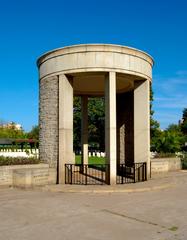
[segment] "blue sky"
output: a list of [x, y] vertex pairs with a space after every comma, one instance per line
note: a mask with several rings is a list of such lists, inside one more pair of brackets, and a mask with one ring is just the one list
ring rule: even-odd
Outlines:
[[83, 43], [109, 43], [126, 45], [140, 49], [145, 51], [152, 55], [155, 61], [155, 65], [153, 71], [154, 107], [155, 113], [154, 117], [160, 122], [161, 128], [165, 128], [171, 123], [177, 123], [181, 117], [183, 108], [187, 106], [187, 5], [187, 1], [183, 0], [162, 0], [152, 1], [148, 0], [136, 1], [117, 0], [113, 1], [107, 0], [97, 0], [93, 1], [85, 0], [72, 1], [56, 0], [0, 0], [0, 94], [1, 98], [0, 109], [0, 119], [7, 121], [14, 121], [22, 124], [25, 130], [30, 130], [32, 126], [38, 123], [38, 74], [36, 64], [36, 59], [45, 52], [54, 48], [62, 47], [67, 45]]

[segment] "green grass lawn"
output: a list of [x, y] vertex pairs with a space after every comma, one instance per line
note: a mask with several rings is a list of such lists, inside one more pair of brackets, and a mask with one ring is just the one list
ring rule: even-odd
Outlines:
[[[89, 164], [105, 164], [105, 158], [103, 157], [95, 157], [91, 156], [93, 157], [89, 157]], [[75, 158], [75, 163], [77, 164], [81, 164], [81, 155], [76, 155]]]

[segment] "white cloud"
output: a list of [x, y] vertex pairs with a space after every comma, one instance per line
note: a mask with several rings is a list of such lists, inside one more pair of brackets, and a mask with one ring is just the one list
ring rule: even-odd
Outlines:
[[182, 114], [182, 110], [187, 107], [187, 70], [179, 70], [173, 75], [175, 76], [169, 77], [161, 76], [157, 75], [153, 77], [153, 82], [154, 98], [153, 107], [155, 111], [155, 115], [154, 115], [156, 118], [160, 123], [162, 127], [166, 127], [170, 124], [175, 122], [176, 124], [180, 118]]
[[186, 98], [183, 94], [179, 94], [181, 95], [178, 95], [174, 97], [155, 97], [154, 99], [155, 101], [154, 100], [154, 105], [160, 108], [183, 108], [187, 107], [187, 96]]
[[[180, 70], [175, 73], [175, 77], [166, 77], [155, 75], [157, 76], [153, 76], [153, 86], [158, 87], [162, 90], [175, 90], [176, 87], [181, 87], [181, 84], [186, 86], [187, 88], [187, 70]], [[183, 85], [182, 87], [184, 87]]]
[[155, 98], [162, 100], [163, 99], [170, 101], [170, 99], [173, 100], [179, 100], [179, 101], [187, 96], [187, 71], [178, 71], [175, 75], [175, 77], [167, 77], [157, 76], [154, 78], [153, 76], [153, 87], [155, 91], [156, 95]]

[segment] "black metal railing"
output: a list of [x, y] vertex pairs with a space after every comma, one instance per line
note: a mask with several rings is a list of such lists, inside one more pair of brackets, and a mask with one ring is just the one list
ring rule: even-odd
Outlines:
[[65, 184], [69, 184], [88, 185], [101, 185], [108, 184], [108, 179], [107, 177], [109, 173], [109, 165], [107, 164], [65, 164]]
[[147, 175], [146, 162], [142, 162], [144, 163], [135, 163], [130, 166], [129, 166], [125, 164], [119, 164], [117, 167], [117, 178], [116, 183], [119, 184], [133, 183], [145, 181], [147, 180]]
[[[100, 185], [109, 184], [109, 177], [110, 165], [108, 164], [65, 164], [65, 184], [91, 185]], [[116, 183], [119, 184], [133, 183], [145, 181], [147, 180], [146, 163], [144, 162], [142, 163], [135, 163], [130, 166], [129, 166], [125, 164], [121, 164], [117, 166], [117, 172]]]

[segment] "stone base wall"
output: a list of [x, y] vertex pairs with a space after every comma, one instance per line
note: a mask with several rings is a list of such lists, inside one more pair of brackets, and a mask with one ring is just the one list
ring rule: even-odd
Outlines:
[[176, 171], [181, 169], [181, 162], [180, 158], [153, 158], [155, 159], [151, 159], [151, 172], [152, 174], [159, 173], [165, 173], [169, 171]]
[[0, 187], [6, 186], [7, 187], [20, 187], [24, 188], [38, 186], [50, 184], [55, 184], [56, 182], [56, 169], [49, 168], [49, 164], [34, 164], [32, 165], [23, 165], [5, 166], [1, 166], [0, 169]]

